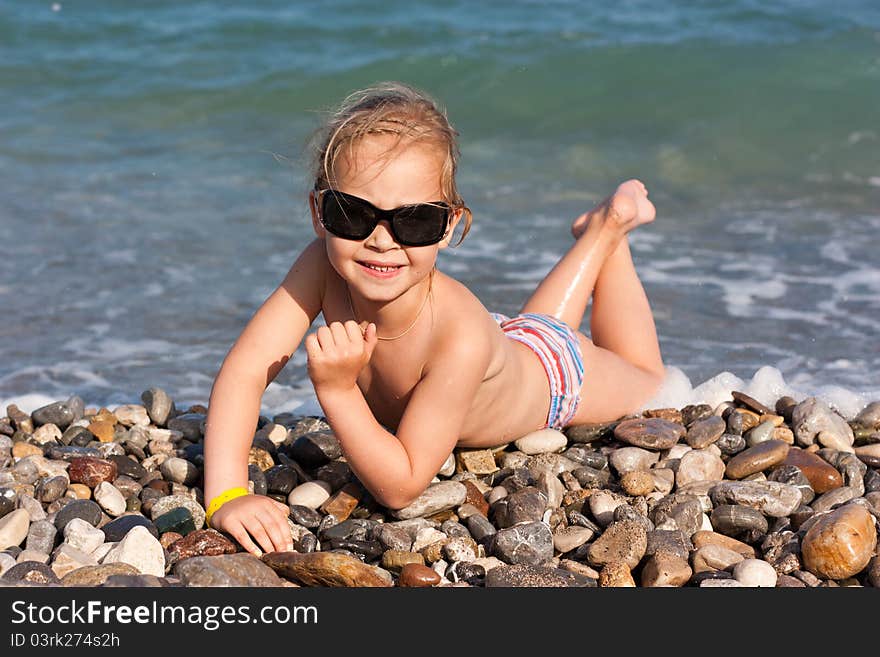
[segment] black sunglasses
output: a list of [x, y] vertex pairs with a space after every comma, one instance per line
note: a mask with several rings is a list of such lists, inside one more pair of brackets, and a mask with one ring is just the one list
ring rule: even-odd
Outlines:
[[406, 205], [389, 210], [380, 209], [364, 199], [333, 189], [315, 190], [320, 222], [329, 232], [338, 237], [353, 240], [363, 240], [371, 234], [381, 220], [389, 221], [391, 233], [396, 241], [403, 246], [425, 246], [439, 243], [446, 234], [450, 216], [450, 205], [441, 201]]

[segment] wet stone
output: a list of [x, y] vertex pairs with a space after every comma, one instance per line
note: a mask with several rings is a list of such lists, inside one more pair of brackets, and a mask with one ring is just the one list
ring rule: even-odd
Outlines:
[[739, 536], [751, 530], [760, 533], [766, 533], [768, 529], [768, 521], [760, 511], [751, 507], [740, 505], [721, 504], [715, 507], [710, 514], [710, 521], [715, 531], [732, 537]]
[[101, 522], [102, 516], [102, 511], [100, 506], [94, 501], [82, 499], [78, 499], [70, 502], [57, 512], [55, 519], [55, 525], [59, 531], [63, 531], [68, 522], [78, 517], [93, 526], [97, 526]]
[[55, 402], [39, 408], [33, 411], [31, 417], [35, 426], [49, 424], [53, 424], [63, 431], [73, 422], [83, 417], [84, 407], [83, 401], [78, 397], [74, 396], [65, 401]]
[[802, 500], [803, 504], [809, 504], [815, 497], [815, 492], [806, 476], [799, 468], [793, 465], [781, 465], [774, 468], [768, 475], [768, 480], [787, 484], [796, 487], [801, 493]]
[[685, 435], [686, 431], [682, 425], [659, 418], [650, 418], [646, 419], [638, 419], [624, 420], [614, 428], [614, 436], [622, 442], [647, 449], [656, 450], [669, 449], [674, 445]]
[[728, 478], [735, 479], [741, 479], [758, 472], [762, 472], [784, 461], [791, 446], [784, 442], [770, 439], [766, 440], [746, 449], [730, 459], [727, 463], [725, 473]]
[[726, 427], [726, 422], [719, 416], [710, 415], [712, 416], [696, 421], [690, 425], [685, 436], [685, 440], [688, 445], [695, 449], [702, 449], [714, 443], [725, 433]]
[[862, 571], [869, 563], [877, 545], [877, 533], [873, 516], [861, 505], [849, 504], [821, 516], [811, 527], [802, 538], [802, 552], [804, 564], [808, 570], [819, 577], [836, 580], [850, 577]]
[[159, 468], [165, 480], [186, 485], [191, 485], [199, 478], [200, 474], [199, 469], [187, 460], [176, 457], [170, 457], [163, 461]]
[[399, 586], [404, 587], [429, 587], [440, 583], [442, 577], [428, 566], [416, 563], [408, 563], [401, 568], [399, 579]]
[[752, 411], [759, 414], [772, 414], [775, 412], [752, 397], [742, 392], [737, 391], [733, 391], [731, 395], [734, 401]]
[[318, 527], [322, 517], [320, 513], [315, 510], [305, 506], [297, 505], [290, 505], [290, 518], [299, 525], [311, 529]]
[[714, 444], [716, 445], [724, 456], [732, 456], [737, 454], [744, 450], [747, 446], [746, 440], [740, 435], [729, 433], [724, 433]]
[[287, 495], [295, 488], [298, 483], [298, 476], [295, 470], [289, 466], [281, 464], [273, 466], [262, 473], [265, 478], [267, 491], [270, 493], [275, 493]]
[[591, 424], [577, 425], [566, 428], [564, 432], [569, 441], [573, 443], [590, 443], [611, 436], [617, 423], [602, 423], [598, 424]]
[[430, 485], [414, 502], [407, 507], [391, 512], [392, 516], [398, 519], [405, 519], [431, 515], [440, 511], [457, 507], [464, 502], [467, 492], [465, 486], [459, 482], [451, 481], [441, 481]]
[[725, 504], [743, 504], [757, 509], [767, 516], [780, 517], [789, 515], [801, 502], [801, 493], [796, 487], [772, 481], [723, 481], [713, 486], [709, 493], [714, 505]]
[[315, 468], [339, 458], [342, 454], [341, 446], [332, 431], [327, 430], [308, 433], [297, 438], [288, 449], [289, 455], [301, 465], [306, 468]]
[[451, 564], [447, 570], [445, 575], [447, 579], [453, 582], [465, 582], [473, 586], [477, 586], [481, 587], [485, 585], [486, 567], [477, 563], [460, 561]]
[[365, 564], [355, 557], [336, 552], [316, 552], [305, 554], [290, 552], [274, 552], [263, 555], [262, 560], [281, 576], [298, 582], [306, 586], [357, 587], [388, 587], [390, 582], [373, 567]]
[[852, 445], [854, 441], [854, 436], [851, 428], [843, 418], [829, 407], [827, 403], [816, 397], [809, 397], [793, 408], [791, 424], [798, 446], [808, 446], [814, 444], [819, 438], [820, 432], [826, 432], [829, 436], [833, 436], [842, 442]]

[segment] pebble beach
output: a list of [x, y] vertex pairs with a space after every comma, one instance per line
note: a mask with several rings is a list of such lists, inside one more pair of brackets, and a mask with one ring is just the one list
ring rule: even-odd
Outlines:
[[407, 508], [392, 511], [377, 504], [352, 474], [329, 425], [319, 416], [285, 413], [259, 419], [249, 457], [249, 488], [289, 505], [294, 551], [252, 556], [222, 532], [206, 527], [202, 488], [205, 405], [179, 408], [161, 388], [149, 388], [133, 404], [89, 409], [78, 395], [26, 412], [10, 403], [0, 421], [0, 586], [14, 587], [880, 587], [880, 557], [877, 552], [880, 511], [880, 399], [848, 417], [819, 397], [759, 400], [735, 389], [722, 403], [648, 409], [612, 423], [537, 431], [496, 449], [454, 450], [427, 490]]

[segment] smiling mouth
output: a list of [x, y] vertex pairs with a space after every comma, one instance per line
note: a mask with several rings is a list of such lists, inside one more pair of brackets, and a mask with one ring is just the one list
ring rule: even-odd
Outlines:
[[401, 268], [403, 265], [380, 265], [372, 263], [364, 262], [359, 262], [360, 265], [372, 270], [380, 272], [387, 273], [395, 271]]

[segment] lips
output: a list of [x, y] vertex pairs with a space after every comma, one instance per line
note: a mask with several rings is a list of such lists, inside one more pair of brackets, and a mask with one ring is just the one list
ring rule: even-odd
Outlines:
[[394, 276], [402, 269], [404, 265], [400, 265], [389, 263], [384, 263], [372, 261], [358, 261], [358, 265], [367, 273], [373, 276], [385, 278]]

